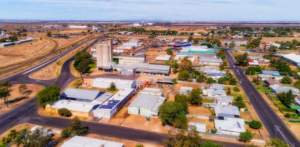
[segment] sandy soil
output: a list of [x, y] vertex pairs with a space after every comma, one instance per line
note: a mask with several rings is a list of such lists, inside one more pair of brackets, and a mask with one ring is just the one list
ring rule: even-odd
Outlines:
[[78, 48], [69, 53], [61, 58], [57, 61], [46, 67], [45, 68], [38, 71], [30, 75], [30, 78], [35, 79], [39, 79], [44, 80], [53, 79], [57, 77], [60, 74], [61, 68], [64, 62], [77, 53], [77, 51], [82, 49], [94, 41], [95, 40], [92, 40], [90, 41]]
[[63, 38], [50, 38], [56, 41], [59, 45], [58, 48], [63, 48], [68, 46], [85, 38], [89, 37], [91, 35], [87, 35], [83, 36], [73, 37], [67, 39]]
[[55, 45], [55, 43], [49, 39], [43, 37], [41, 41], [39, 36], [34, 36], [35, 40], [32, 42], [25, 43], [23, 44], [0, 48], [0, 67], [4, 67], [12, 64], [17, 63], [23, 62], [27, 60], [32, 59], [45, 54], [49, 52], [54, 49]]
[[28, 95], [23, 95], [19, 92], [19, 88], [20, 84], [15, 84], [17, 85], [12, 85], [11, 90], [12, 90], [10, 94], [12, 95], [8, 97], [8, 101], [16, 100], [15, 101], [17, 102], [12, 102], [9, 104], [8, 105], [8, 109], [5, 105], [4, 107], [4, 102], [2, 99], [0, 102], [0, 114], [12, 109], [22, 104], [28, 100], [36, 96], [37, 92], [43, 89], [43, 86], [30, 84], [27, 84], [27, 90], [29, 91], [33, 91]]
[[191, 104], [188, 108], [189, 113], [190, 115], [203, 116], [208, 116], [206, 117], [211, 116], [211, 111], [207, 108], [206, 108], [199, 106], [191, 106]]

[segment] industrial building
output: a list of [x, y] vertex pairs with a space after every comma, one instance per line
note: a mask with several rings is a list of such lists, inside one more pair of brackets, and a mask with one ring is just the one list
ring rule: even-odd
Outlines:
[[46, 112], [53, 114], [58, 114], [58, 110], [62, 108], [66, 108], [67, 109], [71, 112], [73, 116], [84, 117], [88, 117], [92, 116], [92, 111], [97, 105], [87, 102], [78, 101], [70, 100], [59, 100], [57, 101], [51, 105], [46, 105]]
[[118, 79], [102, 78], [96, 78], [95, 80], [94, 78], [93, 85], [91, 86], [98, 88], [103, 88], [105, 89], [110, 87], [111, 83], [114, 83], [117, 89], [121, 90], [122, 89], [131, 88], [135, 88], [136, 84], [136, 81], [132, 80], [126, 80]]
[[300, 67], [300, 55], [292, 53], [290, 54], [282, 54], [280, 55], [281, 57], [286, 59], [290, 61], [296, 66]]
[[13, 45], [15, 45], [15, 43], [13, 42], [7, 42], [3, 43], [0, 43], [0, 47], [5, 47]]
[[135, 99], [128, 107], [128, 113], [130, 114], [141, 115], [149, 117], [158, 117], [158, 112], [159, 108], [166, 100], [164, 97], [156, 96], [149, 94], [141, 94], [143, 95], [138, 95]]
[[140, 63], [137, 65], [136, 72], [139, 73], [143, 73], [154, 74], [169, 75], [171, 70], [171, 67], [168, 65], [160, 65], [145, 63]]
[[61, 95], [61, 99], [73, 100], [86, 102], [90, 102], [95, 100], [96, 99], [97, 99], [102, 96], [105, 92], [102, 92], [94, 90], [79, 89], [71, 88], [67, 88]]
[[221, 58], [213, 57], [206, 57], [202, 56], [204, 57], [200, 57], [199, 62], [200, 64], [215, 65], [219, 65], [223, 63], [223, 62]]
[[112, 44], [111, 40], [106, 41], [108, 42], [102, 42], [96, 45], [97, 61], [97, 68], [100, 69], [107, 70], [111, 70], [112, 68], [109, 63], [112, 62], [113, 59], [111, 58], [113, 57], [112, 52]]
[[124, 145], [125, 144], [112, 141], [105, 140], [92, 138], [85, 137], [79, 136], [75, 136], [63, 143], [61, 147], [124, 147]]
[[122, 56], [118, 56], [120, 66], [121, 65], [137, 65], [139, 63], [144, 63], [146, 60], [145, 55], [136, 55], [138, 56], [130, 55], [120, 55]]
[[34, 40], [35, 39], [31, 37], [27, 37], [26, 39], [13, 42], [16, 44], [20, 44], [30, 42]]
[[80, 25], [69, 25], [68, 27], [71, 29], [87, 29], [90, 28], [86, 25], [78, 26]]
[[108, 99], [97, 108], [93, 110], [94, 117], [101, 118], [109, 118], [113, 117], [116, 112], [123, 107], [126, 103], [131, 97], [135, 92], [135, 90], [128, 87], [129, 88], [121, 89], [114, 95]]
[[139, 91], [140, 92], [137, 94], [141, 95], [148, 94], [156, 96], [163, 96], [163, 92], [162, 89], [152, 88], [144, 88], [143, 90]]
[[156, 61], [170, 61], [172, 56], [170, 55], [160, 55], [156, 57]]

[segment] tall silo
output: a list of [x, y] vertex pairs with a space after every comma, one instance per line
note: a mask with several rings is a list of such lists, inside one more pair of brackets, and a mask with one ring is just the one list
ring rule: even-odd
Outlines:
[[98, 69], [102, 69], [107, 70], [105, 69], [109, 69], [112, 67], [109, 67], [109, 63], [112, 62], [112, 45], [111, 40], [106, 41], [108, 42], [102, 42], [96, 45], [98, 46], [96, 46], [97, 52], [97, 65]]

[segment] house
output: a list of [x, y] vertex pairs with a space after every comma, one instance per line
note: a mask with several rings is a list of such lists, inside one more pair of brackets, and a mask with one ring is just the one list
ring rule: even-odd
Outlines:
[[93, 90], [79, 89], [71, 88], [67, 88], [61, 95], [61, 99], [73, 100], [77, 101], [90, 102], [98, 98], [103, 94], [106, 92], [104, 92]]
[[51, 105], [46, 105], [46, 112], [53, 114], [58, 114], [58, 110], [64, 108], [68, 109], [72, 114], [73, 116], [84, 117], [88, 117], [92, 116], [92, 111], [96, 106], [97, 108], [97, 104], [95, 104], [87, 102], [80, 101], [68, 100], [67, 100], [62, 99], [55, 102]]
[[280, 48], [281, 45], [277, 43], [271, 42], [268, 44], [273, 47]]
[[269, 74], [258, 74], [258, 77], [259, 79], [265, 81], [263, 80], [268, 80], [272, 78], [273, 76]]
[[163, 92], [162, 89], [154, 88], [144, 88], [143, 90], [139, 91], [139, 93], [137, 94], [141, 95], [148, 94], [156, 96], [163, 96]]
[[134, 100], [128, 107], [128, 113], [131, 114], [141, 115], [149, 117], [158, 117], [158, 112], [159, 108], [166, 100], [164, 97], [156, 96], [148, 94], [144, 94], [142, 95], [138, 95]]
[[215, 97], [222, 96], [226, 96], [226, 91], [225, 90], [211, 89], [207, 89], [203, 90], [203, 95], [209, 97]]
[[221, 58], [213, 57], [206, 57], [202, 56], [201, 58], [200, 56], [199, 63], [202, 64], [215, 65], [219, 65], [223, 63], [222, 59]]
[[[203, 123], [189, 122], [188, 126], [189, 125], [190, 126], [194, 126], [196, 129], [196, 131], [201, 132], [206, 132], [206, 124]], [[190, 131], [190, 128], [189, 129]]]
[[262, 69], [262, 74], [265, 74], [275, 76], [280, 76], [280, 75], [279, 71], [263, 70]]
[[210, 87], [210, 89], [214, 89], [221, 90], [225, 89], [225, 85], [223, 84], [212, 84]]
[[170, 55], [160, 55], [156, 57], [156, 61], [170, 61], [172, 56]]
[[124, 145], [125, 144], [112, 141], [91, 138], [79, 136], [75, 136], [63, 143], [61, 147], [124, 147]]
[[231, 105], [234, 98], [231, 96], [218, 96], [216, 99], [216, 103], [219, 105]]
[[295, 95], [299, 95], [299, 89], [291, 87], [277, 85], [273, 85], [269, 87], [271, 88], [270, 89], [273, 91], [274, 91], [275, 94], [284, 93], [282, 92], [287, 93], [291, 90], [294, 96]]
[[245, 123], [244, 119], [232, 118], [227, 118], [224, 120], [214, 120], [215, 127], [218, 131], [220, 133], [228, 135], [233, 135], [237, 136], [241, 133], [246, 131], [245, 126], [244, 128]]
[[212, 78], [212, 79], [217, 80], [222, 77], [225, 77], [227, 75], [225, 73], [221, 72], [217, 73], [207, 73], [206, 76]]
[[181, 86], [179, 92], [179, 94], [189, 95], [189, 93], [194, 89], [191, 87], [187, 87]]
[[200, 71], [204, 73], [205, 74], [209, 72], [219, 72], [220, 70], [220, 68], [216, 66], [202, 66], [204, 67], [200, 67]]
[[281, 82], [278, 80], [272, 79], [267, 80], [265, 81], [269, 86], [276, 85], [281, 85]]
[[239, 110], [238, 107], [229, 105], [218, 105], [214, 107], [216, 115], [219, 119], [230, 118], [235, 118], [240, 116]]
[[294, 104], [300, 106], [300, 98], [295, 98], [294, 100]]

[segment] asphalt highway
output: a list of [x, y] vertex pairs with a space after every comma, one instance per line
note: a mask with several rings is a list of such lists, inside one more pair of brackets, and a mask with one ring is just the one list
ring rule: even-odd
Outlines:
[[[30, 99], [21, 105], [15, 108], [0, 115], [0, 135], [8, 129], [18, 124], [23, 123], [30, 123], [62, 129], [68, 127], [71, 120], [62, 118], [54, 117], [47, 117], [39, 115], [37, 112], [38, 107], [36, 103], [36, 99]], [[84, 125], [89, 127], [89, 132], [105, 136], [130, 140], [141, 142], [157, 144], [162, 144], [162, 140], [166, 138], [168, 134], [141, 130], [125, 127], [100, 123], [93, 122], [83, 121]], [[60, 54], [55, 57], [29, 69], [16, 74], [9, 77], [0, 81], [8, 80], [12, 84], [19, 84], [23, 83], [28, 84], [37, 84], [45, 86], [56, 84], [62, 89], [66, 88], [68, 84], [72, 81], [76, 79], [71, 73], [69, 68], [73, 58], [71, 58], [64, 63], [62, 67], [61, 74], [56, 79], [48, 80], [40, 80], [30, 79], [29, 75], [49, 65], [57, 60], [68, 52], [63, 52], [65, 53]], [[227, 147], [241, 147], [245, 145], [241, 144], [211, 140], [211, 141], [215, 142], [220, 143]], [[90, 45], [91, 46], [97, 42], [97, 40]], [[72, 48], [72, 50], [79, 46]], [[84, 48], [87, 49], [88, 47]]]
[[278, 138], [284, 141], [290, 145], [292, 147], [300, 147], [300, 143], [299, 141], [291, 132], [286, 126], [283, 122], [275, 113], [272, 109], [260, 94], [257, 90], [248, 79], [244, 73], [244, 70], [236, 66], [235, 66], [233, 57], [229, 55], [229, 51], [228, 50], [224, 53], [226, 53], [226, 57], [231, 69], [234, 73], [247, 96], [259, 117], [272, 138]]

